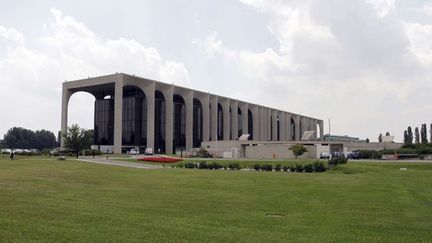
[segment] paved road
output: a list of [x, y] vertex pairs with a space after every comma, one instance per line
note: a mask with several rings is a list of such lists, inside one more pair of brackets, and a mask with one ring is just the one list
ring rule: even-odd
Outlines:
[[133, 168], [146, 169], [160, 169], [164, 167], [157, 165], [146, 164], [130, 162], [117, 161], [109, 160], [101, 158], [83, 157], [81, 157], [77, 160], [79, 161], [91, 163], [102, 164], [117, 166], [129, 167]]

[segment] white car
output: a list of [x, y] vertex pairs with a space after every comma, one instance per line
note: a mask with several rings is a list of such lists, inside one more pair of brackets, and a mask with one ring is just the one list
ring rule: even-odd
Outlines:
[[133, 148], [133, 150], [132, 148], [129, 152], [130, 155], [139, 155], [139, 150]]

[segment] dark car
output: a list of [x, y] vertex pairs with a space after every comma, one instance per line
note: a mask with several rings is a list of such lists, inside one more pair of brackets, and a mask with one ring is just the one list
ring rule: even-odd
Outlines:
[[347, 159], [357, 160], [360, 159], [360, 153], [356, 151], [348, 153], [347, 154]]
[[345, 157], [344, 153], [340, 152], [332, 152], [331, 154], [331, 158], [345, 158]]

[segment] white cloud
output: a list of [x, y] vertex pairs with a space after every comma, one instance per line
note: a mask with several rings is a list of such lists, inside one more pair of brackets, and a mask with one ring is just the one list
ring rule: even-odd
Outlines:
[[[255, 8], [257, 12], [267, 16], [269, 33], [275, 37], [280, 45], [278, 50], [268, 48], [260, 52], [233, 49], [219, 38], [216, 32], [193, 42], [212, 57], [220, 57], [238, 67], [239, 71], [250, 81], [252, 93], [245, 93], [240, 98], [250, 100], [262, 100], [270, 106], [322, 118], [332, 117], [333, 132], [371, 138], [376, 141], [376, 134], [389, 131], [399, 138], [406, 126], [418, 123], [432, 121], [432, 115], [419, 113], [413, 118], [420, 104], [425, 109], [432, 109], [432, 105], [425, 104], [427, 95], [432, 86], [429, 81], [432, 72], [418, 63], [431, 63], [432, 58], [431, 31], [429, 26], [408, 24], [398, 17], [395, 1], [359, 1], [326, 1], [314, 0], [304, 1], [256, 0], [238, 0], [243, 4]], [[399, 119], [396, 124], [393, 119]]]
[[[96, 76], [119, 72], [130, 73], [158, 80], [189, 86], [190, 82], [187, 68], [181, 63], [163, 59], [155, 48], [147, 47], [135, 40], [126, 38], [110, 39], [101, 38], [82, 23], [69, 16], [65, 16], [60, 10], [51, 9], [52, 21], [48, 26], [45, 33], [33, 47], [26, 46], [23, 34], [12, 28], [6, 28], [0, 25], [0, 36], [16, 43], [3, 46], [4, 50], [0, 50], [0, 70], [2, 74], [0, 94], [3, 113], [0, 134], [5, 133], [7, 129], [13, 126], [22, 126], [33, 129], [50, 128], [60, 129], [60, 121], [61, 82], [65, 80], [79, 79], [89, 76]], [[70, 115], [73, 121], [91, 129], [93, 120], [93, 108], [92, 99], [89, 95], [77, 94], [72, 97]]]

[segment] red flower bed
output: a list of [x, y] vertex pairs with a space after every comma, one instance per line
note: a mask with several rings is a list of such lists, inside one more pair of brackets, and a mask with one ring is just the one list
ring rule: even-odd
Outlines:
[[150, 157], [146, 157], [140, 158], [137, 160], [142, 161], [150, 162], [163, 163], [173, 163], [178, 162], [183, 160], [179, 158], [168, 157], [158, 156], [152, 156]]

